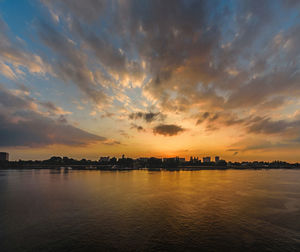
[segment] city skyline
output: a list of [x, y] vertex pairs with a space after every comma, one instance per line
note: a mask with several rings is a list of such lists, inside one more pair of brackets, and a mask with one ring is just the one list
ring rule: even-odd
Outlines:
[[156, 159], [165, 162], [169, 160], [177, 161], [180, 163], [194, 163], [201, 164], [210, 163], [210, 164], [214, 163], [216, 164], [220, 162], [223, 163], [243, 164], [244, 163], [276, 163], [295, 164], [298, 168], [299, 164], [299, 161], [293, 162], [289, 162], [286, 160], [281, 160], [277, 159], [271, 160], [239, 160], [239, 161], [232, 159], [227, 160], [217, 155], [207, 156], [209, 155], [198, 155], [186, 157], [182, 156], [150, 156], [152, 155], [146, 156], [137, 156], [133, 157], [131, 156], [127, 156], [124, 154], [117, 156], [112, 155], [104, 156], [99, 155], [93, 159], [86, 158], [85, 156], [78, 157], [59, 155], [49, 155], [44, 159], [10, 159], [10, 153], [6, 152], [0, 152], [0, 161], [9, 161], [14, 163], [17, 162], [41, 162], [53, 159], [60, 159], [62, 162], [64, 159], [69, 160], [73, 160], [77, 162], [81, 161], [96, 162], [109, 162], [113, 160], [119, 161], [117, 160], [127, 159], [143, 161], [148, 161], [152, 159]]
[[65, 156], [95, 160], [101, 155], [108, 156], [153, 157], [183, 157], [187, 160], [191, 156], [220, 156], [223, 160], [242, 161], [265, 161], [282, 160], [290, 162], [300, 162], [300, 142], [300, 1], [184, 1], [120, 1], [38, 0], [28, 1], [5, 0], [0, 2], [0, 152], [9, 152], [11, 160], [39, 160], [54, 156]]

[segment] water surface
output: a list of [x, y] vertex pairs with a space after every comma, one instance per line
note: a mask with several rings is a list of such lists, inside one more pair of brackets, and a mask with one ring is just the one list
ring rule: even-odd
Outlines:
[[67, 172], [47, 170], [1, 170], [0, 175], [0, 251], [175, 251], [236, 251], [240, 250], [255, 251], [300, 251], [300, 170], [216, 170], [163, 172], [153, 172], [144, 170], [123, 172], [117, 171], [71, 171]]

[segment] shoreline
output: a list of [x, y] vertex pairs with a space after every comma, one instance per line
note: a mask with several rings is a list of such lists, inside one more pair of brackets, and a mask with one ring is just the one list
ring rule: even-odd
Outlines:
[[46, 166], [33, 167], [27, 166], [23, 166], [25, 167], [0, 167], [0, 171], [13, 170], [41, 170], [64, 171], [71, 171], [75, 170], [86, 171], [131, 171], [136, 170], [159, 171], [190, 171], [213, 170], [278, 170], [282, 169], [287, 170], [300, 170], [300, 167], [231, 167], [220, 167], [222, 166], [217, 167], [205, 166], [185, 167], [163, 168], [130, 168], [126, 167], [122, 168], [105, 168], [101, 167], [93, 168], [65, 166], [60, 167]]

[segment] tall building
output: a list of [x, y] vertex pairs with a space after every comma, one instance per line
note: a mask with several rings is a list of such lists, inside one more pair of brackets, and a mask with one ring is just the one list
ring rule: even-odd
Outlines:
[[207, 163], [211, 162], [211, 157], [207, 156], [209, 157], [203, 157], [203, 163]]
[[215, 156], [215, 163], [218, 163], [220, 161], [220, 157], [219, 156]]
[[0, 161], [9, 161], [9, 153], [4, 152], [0, 152]]

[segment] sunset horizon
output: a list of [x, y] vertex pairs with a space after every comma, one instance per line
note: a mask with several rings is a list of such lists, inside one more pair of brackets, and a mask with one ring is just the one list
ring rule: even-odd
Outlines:
[[0, 252], [131, 251], [159, 252], [190, 251], [300, 251], [300, 0], [4, 0], [0, 1]]
[[9, 152], [12, 160], [25, 159], [44, 159], [54, 155], [96, 159], [101, 155], [120, 156], [124, 153], [130, 157], [151, 156], [180, 156], [184, 157], [208, 155], [218, 155], [233, 161], [251, 160], [300, 162], [300, 108], [299, 35], [300, 27], [298, 1], [266, 1], [262, 4], [257, 1], [227, 1], [220, 3], [213, 1], [94, 1], [81, 2], [37, 0], [24, 2], [0, 1], [0, 123], [0, 151]]

